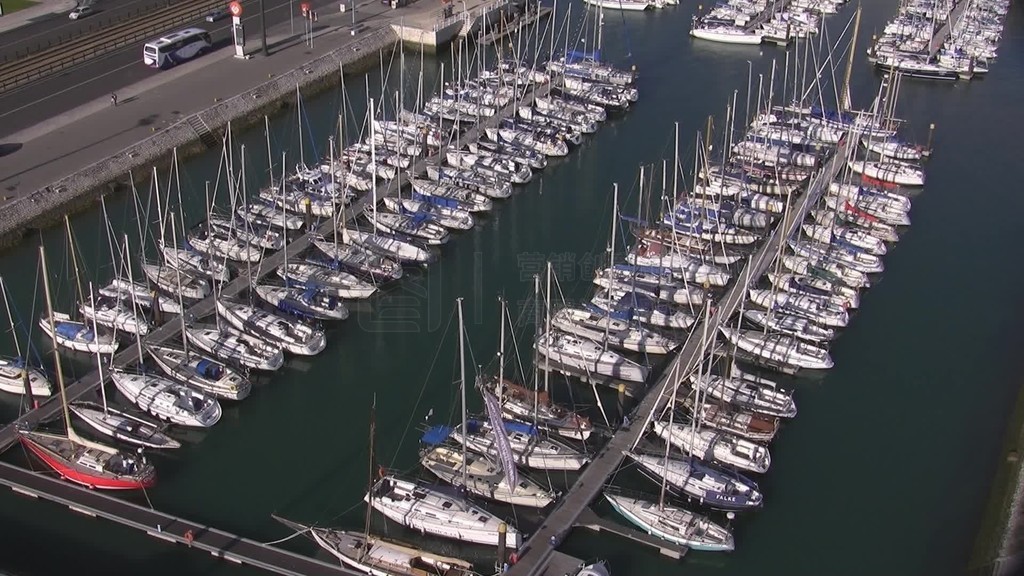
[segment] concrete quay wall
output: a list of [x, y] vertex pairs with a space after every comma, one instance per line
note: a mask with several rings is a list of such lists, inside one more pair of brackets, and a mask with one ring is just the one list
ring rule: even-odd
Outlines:
[[179, 159], [205, 151], [208, 147], [201, 142], [199, 130], [205, 128], [215, 134], [229, 123], [238, 128], [261, 121], [263, 116], [285, 107], [296, 99], [296, 85], [305, 97], [337, 85], [339, 70], [347, 74], [363, 73], [378, 66], [381, 50], [392, 50], [399, 45], [399, 37], [390, 25], [381, 26], [363, 30], [344, 45], [295, 69], [275, 77], [262, 84], [185, 118], [151, 136], [28, 195], [8, 203], [0, 213], [0, 249], [12, 247], [28, 236], [61, 221], [64, 215], [84, 210], [96, 203], [101, 195], [130, 189], [129, 173], [134, 172], [137, 178], [147, 178], [151, 167], [164, 167], [170, 164], [173, 153], [176, 149]]

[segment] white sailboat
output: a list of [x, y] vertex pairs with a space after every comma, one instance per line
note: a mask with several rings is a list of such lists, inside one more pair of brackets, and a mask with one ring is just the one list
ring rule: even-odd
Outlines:
[[276, 345], [293, 354], [308, 356], [319, 354], [327, 347], [324, 332], [299, 321], [275, 315], [243, 303], [229, 302], [219, 299], [216, 303], [216, 309], [219, 316], [247, 339], [256, 339]]
[[827, 350], [799, 340], [791, 336], [771, 333], [765, 334], [760, 331], [742, 330], [721, 326], [718, 328], [728, 341], [742, 350], [771, 361], [801, 368], [822, 370], [833, 367], [834, 363]]
[[207, 428], [212, 426], [218, 422], [223, 411], [217, 400], [200, 392], [155, 375], [131, 373], [117, 368], [111, 370], [111, 377], [118, 390], [127, 398], [145, 411], [161, 419], [184, 426]]
[[784, 418], [792, 418], [796, 416], [797, 409], [792, 395], [779, 391], [775, 387], [742, 379], [728, 378], [711, 374], [690, 377], [693, 385], [709, 396], [729, 403], [767, 415]]
[[[102, 357], [97, 352], [96, 357], [102, 404], [98, 406], [90, 402], [78, 401], [72, 403], [68, 408], [85, 423], [99, 433], [124, 442], [138, 446], [162, 449], [170, 449], [181, 448], [181, 443], [164, 434], [159, 425], [144, 418], [110, 407], [107, 400]], [[90, 296], [92, 296], [92, 288], [90, 284]]]
[[22, 353], [12, 312], [4, 280], [0, 276], [0, 291], [2, 291], [12, 336], [17, 354], [13, 357], [0, 357], [0, 390], [14, 394], [23, 394], [30, 393], [32, 397], [49, 397], [53, 392], [52, 385], [42, 370], [30, 365]]
[[[514, 505], [541, 508], [545, 507], [554, 501], [555, 495], [527, 478], [519, 477], [511, 450], [506, 437], [502, 446], [503, 436], [492, 436], [495, 440], [497, 450], [501, 459], [501, 465], [483, 454], [471, 454], [467, 452], [468, 442], [463, 442], [461, 450], [442, 444], [427, 448], [421, 455], [420, 463], [429, 471], [446, 482], [464, 488], [471, 494]], [[459, 320], [460, 380], [462, 403], [462, 420], [460, 438], [469, 439], [466, 411], [466, 388], [464, 330], [462, 311], [462, 298], [457, 300]]]
[[284, 363], [284, 358], [282, 348], [275, 344], [271, 344], [261, 341], [253, 341], [233, 332], [213, 326], [193, 326], [185, 329], [189, 342], [205, 352], [230, 362], [235, 362], [248, 368], [260, 370], [273, 371], [280, 369]]
[[739, 469], [759, 473], [766, 473], [772, 461], [767, 448], [751, 441], [742, 439], [729, 433], [709, 428], [697, 427], [687, 423], [673, 423], [662, 421], [654, 421], [653, 428], [655, 434], [685, 453], [707, 460], [711, 460], [729, 466], [733, 466]]
[[730, 551], [734, 549], [734, 540], [732, 534], [724, 528], [712, 522], [706, 517], [670, 504], [650, 502], [645, 500], [607, 492], [603, 494], [614, 509], [636, 525], [653, 535], [673, 543], [697, 550], [710, 551]]
[[[386, 517], [412, 530], [436, 536], [458, 540], [463, 542], [494, 546], [500, 541], [499, 528], [504, 522], [495, 516], [455, 494], [453, 490], [447, 491], [425, 483], [401, 479], [391, 475], [386, 475], [377, 481], [365, 498], [373, 508]], [[512, 525], [507, 525], [506, 543], [509, 548], [516, 549], [522, 545], [522, 535]]]

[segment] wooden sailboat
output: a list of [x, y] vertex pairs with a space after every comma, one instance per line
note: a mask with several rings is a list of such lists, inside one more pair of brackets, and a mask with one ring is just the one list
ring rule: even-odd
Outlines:
[[[56, 340], [54, 337], [54, 354], [59, 392], [66, 430], [65, 434], [48, 433], [35, 430], [19, 430], [19, 438], [26, 448], [61, 477], [78, 484], [92, 488], [117, 490], [145, 488], [153, 486], [156, 480], [156, 470], [143, 456], [126, 453], [109, 446], [79, 437], [72, 426], [63, 379], [63, 373]], [[39, 246], [48, 316], [52, 334], [56, 334], [44, 247]]]

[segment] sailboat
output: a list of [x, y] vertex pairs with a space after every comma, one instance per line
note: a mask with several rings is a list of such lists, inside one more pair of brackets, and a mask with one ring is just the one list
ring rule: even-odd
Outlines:
[[[539, 389], [539, 378], [535, 378], [535, 383], [538, 389], [532, 390], [506, 379], [504, 375], [505, 333], [506, 320], [510, 320], [507, 305], [503, 298], [499, 298], [501, 305], [501, 312], [498, 374], [492, 383], [488, 382], [484, 387], [493, 389], [500, 402], [503, 417], [530, 424], [536, 429], [550, 432], [563, 437], [586, 441], [594, 430], [589, 419], [551, 401], [548, 391]], [[535, 292], [539, 307], [539, 278], [535, 276]], [[512, 332], [513, 346], [518, 355], [518, 345]], [[541, 324], [537, 321], [538, 330]]]
[[[109, 446], [79, 437], [72, 426], [64, 384], [63, 375], [56, 338], [52, 338], [54, 342], [54, 353], [58, 387], [67, 434], [48, 433], [35, 430], [18, 429], [19, 439], [25, 447], [63, 478], [78, 484], [91, 488], [118, 490], [146, 488], [153, 486], [156, 481], [156, 470], [143, 456], [126, 453]], [[48, 317], [51, 325], [50, 334], [57, 334], [54, 322], [44, 247], [39, 246], [41, 260]]]
[[696, 500], [712, 508], [724, 510], [744, 510], [759, 507], [763, 501], [763, 496], [755, 482], [741, 475], [723, 470], [704, 462], [693, 456], [684, 456], [675, 458], [629, 451], [625, 454], [635, 462], [642, 471], [660, 483], [664, 479], [677, 494]]
[[[447, 437], [439, 438], [429, 429], [422, 439], [429, 446], [421, 455], [420, 463], [429, 471], [444, 481], [463, 488], [469, 493], [490, 499], [515, 505], [542, 508], [552, 503], [556, 496], [527, 478], [520, 478], [515, 464], [513, 452], [506, 435], [498, 434], [492, 436], [495, 440], [495, 448], [499, 455], [500, 464], [483, 454], [471, 454], [467, 452], [468, 441], [462, 442], [461, 450], [438, 442], [445, 442]], [[460, 380], [462, 403], [462, 428], [459, 434], [462, 439], [468, 439], [468, 419], [466, 415], [466, 390], [464, 328], [462, 310], [462, 298], [457, 300], [459, 320]], [[485, 402], [490, 418], [498, 422], [491, 424], [495, 429], [503, 427], [496, 399], [492, 395], [488, 398], [485, 392]]]
[[734, 540], [732, 535], [727, 529], [712, 522], [706, 517], [670, 504], [658, 503], [605, 491], [604, 496], [614, 509], [633, 523], [654, 536], [697, 550], [708, 551], [730, 551], [734, 549]]
[[[500, 519], [456, 494], [454, 490], [448, 490], [422, 482], [403, 479], [387, 473], [376, 482], [365, 498], [373, 508], [388, 518], [415, 531], [471, 543], [496, 546], [500, 539], [500, 525], [505, 523]], [[522, 545], [522, 535], [513, 526], [507, 526], [506, 543], [509, 548], [516, 549]]]
[[226, 302], [219, 298], [216, 303], [217, 314], [227, 322], [245, 338], [254, 338], [278, 346], [293, 354], [309, 356], [318, 354], [326, 348], [326, 339], [323, 331], [296, 320], [282, 317], [239, 302]]
[[[102, 404], [98, 405], [91, 402], [81, 401], [72, 402], [69, 407], [72, 412], [95, 431], [115, 439], [138, 446], [162, 449], [172, 449], [181, 447], [180, 443], [163, 433], [161, 426], [142, 417], [110, 407], [107, 400], [103, 369], [103, 359], [97, 352], [96, 357]], [[92, 296], [92, 288], [90, 284], [90, 296]]]
[[52, 385], [42, 370], [30, 365], [22, 353], [8, 296], [5, 283], [0, 276], [0, 291], [2, 291], [16, 351], [16, 357], [8, 357], [0, 356], [0, 390], [14, 394], [23, 394], [29, 391], [32, 397], [48, 397], [53, 393]]
[[[343, 565], [373, 576], [478, 576], [472, 569], [472, 564], [463, 560], [433, 554], [405, 544], [371, 535], [369, 529], [372, 508], [367, 508], [365, 530], [361, 533], [304, 525], [275, 516], [279, 521], [296, 530], [308, 533], [317, 544], [340, 560]], [[374, 446], [375, 408], [370, 409], [370, 469], [374, 469]], [[369, 484], [373, 484], [372, 472]]]

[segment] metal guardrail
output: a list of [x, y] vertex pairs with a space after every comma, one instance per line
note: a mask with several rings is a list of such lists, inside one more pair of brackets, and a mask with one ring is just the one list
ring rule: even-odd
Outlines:
[[5, 64], [16, 61], [66, 43], [102, 29], [108, 29], [112, 26], [152, 12], [163, 6], [167, 6], [167, 0], [157, 0], [116, 16], [104, 18], [102, 11], [81, 22], [89, 26], [85, 28], [79, 28], [69, 33], [47, 38], [45, 43], [41, 42], [26, 46], [22, 49], [17, 49], [11, 54], [5, 54], [0, 57], [0, 64]]
[[[481, 17], [498, 8], [510, 4], [510, 0], [495, 0], [485, 5], [479, 6], [470, 11], [464, 10], [453, 14], [447, 17], [443, 16], [443, 9], [437, 21], [433, 27], [434, 32], [445, 28], [459, 21], [466, 21]], [[461, 0], [457, 0], [447, 5], [453, 7], [460, 4]]]
[[113, 27], [98, 29], [93, 33], [73, 41], [58, 45], [31, 56], [0, 66], [0, 93], [4, 92], [45, 76], [165, 31], [170, 27], [198, 19], [224, 3], [220, 0], [186, 0], [150, 13], [145, 19], [137, 20], [133, 19]]

